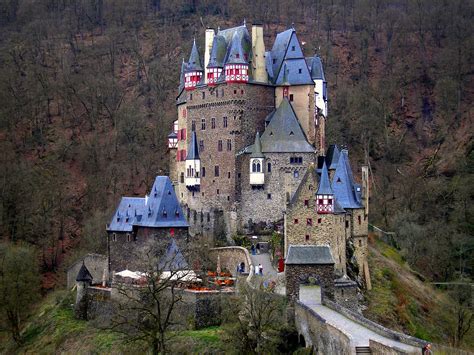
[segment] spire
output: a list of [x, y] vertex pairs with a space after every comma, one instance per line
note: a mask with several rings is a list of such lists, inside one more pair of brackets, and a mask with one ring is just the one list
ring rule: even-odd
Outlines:
[[199, 154], [198, 146], [197, 142], [196, 133], [195, 131], [192, 132], [191, 141], [189, 145], [188, 153], [186, 159], [187, 160], [198, 160], [200, 159]]
[[323, 162], [323, 165], [321, 173], [319, 185], [317, 193], [319, 195], [332, 195], [334, 194], [330, 184], [328, 171], [327, 167], [326, 162]]
[[232, 40], [230, 45], [230, 49], [227, 60], [226, 64], [248, 64], [247, 60], [244, 56], [244, 51], [242, 47], [242, 42], [241, 38], [236, 31], [233, 35]]
[[264, 158], [264, 156], [262, 152], [260, 136], [259, 132], [256, 133], [255, 142], [253, 147], [253, 151], [251, 155], [251, 158]]
[[76, 280], [78, 282], [86, 282], [91, 283], [93, 279], [93, 278], [86, 266], [85, 267], [85, 265], [84, 259], [81, 267], [77, 275]]
[[187, 69], [187, 71], [203, 71], [202, 67], [199, 54], [196, 43], [195, 39], [194, 37], [193, 44], [193, 45], [189, 59]]

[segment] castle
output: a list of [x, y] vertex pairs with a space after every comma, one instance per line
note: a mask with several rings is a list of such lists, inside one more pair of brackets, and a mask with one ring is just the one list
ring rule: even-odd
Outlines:
[[305, 57], [295, 29], [291, 28], [278, 34], [270, 51], [265, 50], [262, 25], [252, 24], [250, 35], [245, 25], [223, 30], [206, 29], [204, 58], [200, 57], [197, 45], [194, 39], [188, 62], [182, 62], [179, 88], [176, 102], [178, 117], [168, 138], [168, 146], [170, 153], [170, 177], [189, 224], [191, 234], [205, 236], [222, 234], [229, 236], [251, 230], [256, 223], [271, 224], [284, 220], [285, 258], [291, 245], [324, 245], [329, 247], [338, 274], [346, 275], [347, 254], [356, 259], [360, 277], [370, 286], [367, 258], [368, 210], [368, 170], [363, 166], [361, 184], [355, 181], [346, 150], [333, 145], [326, 150], [325, 127], [328, 113], [327, 104], [327, 86], [321, 59], [317, 56]]

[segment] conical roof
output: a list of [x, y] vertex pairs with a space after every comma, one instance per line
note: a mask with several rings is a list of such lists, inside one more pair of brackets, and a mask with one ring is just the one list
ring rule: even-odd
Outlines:
[[322, 195], [332, 195], [333, 193], [330, 183], [328, 171], [326, 163], [324, 161], [323, 165], [318, 189], [317, 194]]
[[260, 136], [259, 132], [256, 133], [255, 142], [253, 147], [253, 151], [251, 155], [251, 158], [264, 158], [264, 156], [262, 152]]
[[200, 160], [198, 147], [197, 140], [196, 133], [197, 132], [193, 131], [191, 137], [191, 141], [189, 145], [186, 160]]
[[325, 81], [325, 76], [324, 74], [322, 62], [320, 57], [316, 55], [313, 60], [312, 62], [311, 71], [311, 75], [312, 79], [317, 80], [321, 80]]
[[242, 40], [240, 36], [239, 36], [237, 32], [235, 32], [232, 38], [232, 39], [229, 52], [227, 59], [226, 64], [248, 64], [248, 62], [245, 57], [244, 54], [244, 50], [242, 47]]
[[332, 189], [338, 201], [342, 208], [361, 208], [362, 206], [357, 197], [356, 192], [356, 185], [353, 179], [352, 173], [348, 157], [348, 153], [347, 150], [342, 150], [339, 155], [339, 159], [334, 176], [332, 182]]
[[186, 70], [187, 72], [192, 71], [201, 71], [203, 70], [200, 59], [200, 56], [197, 47], [196, 42], [194, 39], [193, 46], [191, 52]]
[[338, 146], [334, 144], [329, 146], [326, 157], [326, 163], [328, 166], [328, 170], [332, 170], [336, 169], [339, 159], [340, 152]]
[[185, 83], [185, 78], [184, 74], [186, 70], [186, 64], [183, 57], [182, 62], [180, 76], [179, 92], [180, 92], [184, 89]]
[[207, 66], [207, 68], [218, 67], [220, 68], [224, 66], [224, 62], [227, 48], [225, 39], [223, 36], [217, 35], [215, 35], [213, 41], [212, 47], [211, 49], [209, 62]]
[[92, 282], [93, 278], [89, 271], [85, 265], [84, 261], [80, 269], [76, 278], [76, 281], [79, 282]]

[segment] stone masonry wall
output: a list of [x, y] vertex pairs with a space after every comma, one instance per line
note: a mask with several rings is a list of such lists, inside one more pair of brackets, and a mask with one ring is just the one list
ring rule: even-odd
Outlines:
[[[265, 174], [265, 183], [263, 187], [257, 188], [253, 188], [250, 184], [250, 173], [249, 164], [250, 156], [247, 154], [241, 157], [241, 194], [239, 206], [240, 212], [239, 230], [247, 224], [250, 219], [253, 222], [274, 222], [282, 219], [288, 201], [293, 195], [301, 182], [309, 164], [314, 161], [315, 157], [313, 153], [296, 154], [284, 153], [268, 153], [265, 158], [263, 170]], [[290, 164], [290, 158], [295, 156], [303, 157], [303, 164]], [[268, 164], [271, 163], [271, 172], [268, 172]]]
[[351, 222], [352, 229], [351, 233], [353, 237], [360, 236], [367, 236], [368, 234], [368, 219], [366, 215], [365, 214], [365, 209], [361, 208], [359, 209], [355, 209], [351, 210], [352, 214], [352, 224]]
[[173, 238], [177, 240], [178, 244], [187, 240], [188, 236], [188, 228], [139, 228], [135, 233], [115, 233], [115, 242], [113, 236], [114, 233], [108, 233], [108, 240], [110, 260], [110, 272], [118, 272], [127, 269], [134, 271], [138, 271], [143, 269], [143, 264], [147, 262], [145, 258], [146, 252], [152, 247], [158, 245], [164, 241], [168, 242]]
[[290, 299], [297, 300], [299, 299], [299, 290], [300, 284], [308, 283], [310, 277], [314, 278], [321, 287], [322, 299], [327, 298], [334, 299], [334, 265], [290, 265], [285, 266], [286, 294]]

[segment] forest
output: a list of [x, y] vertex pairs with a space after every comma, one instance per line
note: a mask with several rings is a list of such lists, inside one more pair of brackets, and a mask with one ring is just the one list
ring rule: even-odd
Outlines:
[[232, 27], [245, 22], [263, 22], [266, 46], [270, 47], [277, 32], [294, 25], [307, 55], [319, 54], [323, 60], [329, 93], [328, 142], [349, 146], [354, 163], [369, 162], [371, 177], [370, 224], [395, 233], [395, 244], [411, 267], [430, 282], [472, 282], [474, 267], [474, 187], [473, 116], [472, 103], [474, 95], [474, 2], [458, 0], [257, 0], [249, 1], [227, 0], [1, 0], [0, 8], [0, 233], [2, 258], [38, 259], [28, 270], [42, 274], [32, 292], [45, 293], [64, 283], [64, 267], [86, 252], [102, 252], [105, 245], [105, 226], [121, 195], [145, 195], [156, 175], [167, 174], [169, 157], [166, 146], [166, 137], [176, 116], [175, 104], [182, 58], [188, 58], [194, 36], [202, 49], [206, 27]]

